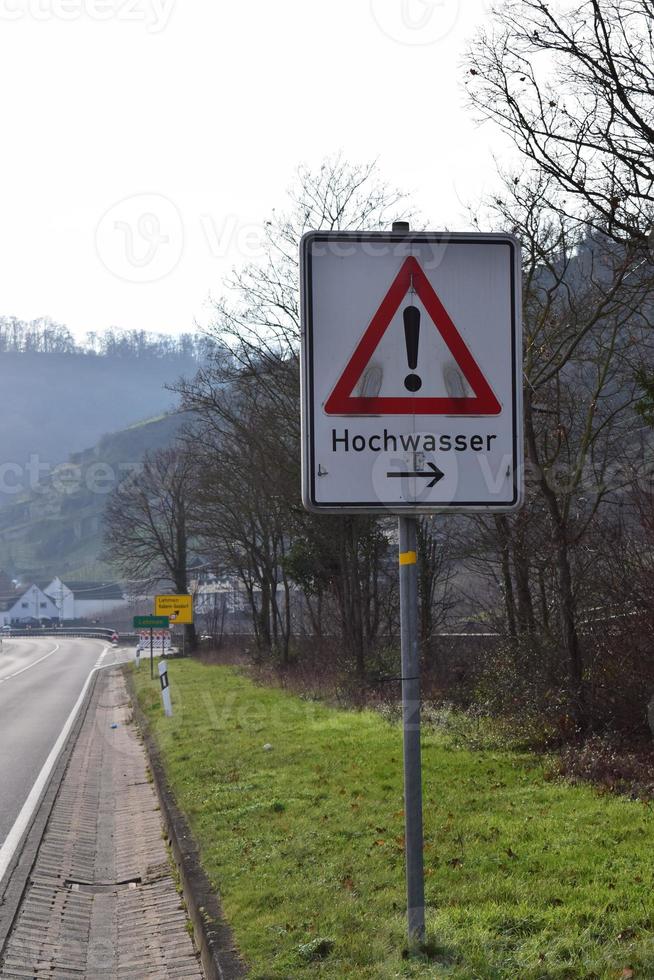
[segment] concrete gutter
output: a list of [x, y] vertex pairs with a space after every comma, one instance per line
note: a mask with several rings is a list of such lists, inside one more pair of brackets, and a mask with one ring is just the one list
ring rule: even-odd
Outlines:
[[237, 950], [231, 930], [224, 917], [217, 897], [200, 862], [199, 851], [185, 817], [178, 806], [168, 784], [160, 752], [139, 704], [130, 668], [124, 670], [133, 709], [134, 718], [142, 734], [147, 751], [163, 820], [180, 877], [188, 914], [194, 929], [194, 936], [207, 980], [239, 980], [247, 975], [248, 971]]

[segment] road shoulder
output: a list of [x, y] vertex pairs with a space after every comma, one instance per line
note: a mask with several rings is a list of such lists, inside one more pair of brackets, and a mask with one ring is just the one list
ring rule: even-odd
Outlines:
[[132, 682], [130, 671], [126, 669], [125, 674], [135, 719], [143, 736], [166, 831], [179, 872], [188, 914], [193, 925], [195, 941], [200, 951], [203, 967], [208, 980], [237, 980], [247, 975], [247, 970], [240, 957], [230, 928], [224, 917], [219, 901], [202, 866], [197, 845], [184, 815], [177, 805], [168, 783], [158, 747], [149, 728], [147, 720], [139, 705], [138, 698]]
[[3, 978], [49, 975], [53, 977], [114, 977], [156, 980], [201, 980], [203, 973], [188, 930], [188, 921], [177, 889], [163, 836], [156, 796], [148, 776], [145, 752], [132, 719], [131, 707], [122, 672], [118, 669], [101, 670], [19, 905], [1, 955], [0, 971]]
[[50, 816], [79, 734], [83, 725], [94, 692], [97, 679], [97, 671], [91, 677], [81, 708], [76, 716], [64, 746], [55, 764], [38, 805], [15, 852], [10, 861], [0, 883], [0, 954], [3, 949], [10, 929], [24, 892]]

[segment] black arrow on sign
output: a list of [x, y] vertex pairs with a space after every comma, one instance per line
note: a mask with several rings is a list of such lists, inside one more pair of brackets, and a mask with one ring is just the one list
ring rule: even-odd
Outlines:
[[434, 487], [445, 475], [433, 462], [427, 464], [431, 471], [393, 472], [387, 472], [387, 478], [399, 478], [420, 477], [432, 480], [428, 485], [428, 489]]

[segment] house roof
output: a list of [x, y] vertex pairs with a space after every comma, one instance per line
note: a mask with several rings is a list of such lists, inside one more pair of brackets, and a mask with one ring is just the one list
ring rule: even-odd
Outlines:
[[11, 597], [5, 597], [7, 596], [0, 597], [0, 612], [4, 612], [10, 609], [15, 604], [16, 600], [21, 596], [17, 593]]
[[121, 586], [115, 583], [87, 582], [75, 582], [63, 580], [63, 584], [73, 593], [75, 599], [80, 601], [117, 600], [121, 600], [125, 597]]
[[[14, 593], [5, 593], [0, 596], [0, 611], [5, 612], [12, 608], [20, 598], [21, 598], [32, 588], [34, 584], [19, 587]], [[41, 589], [37, 586], [38, 591], [45, 596]]]

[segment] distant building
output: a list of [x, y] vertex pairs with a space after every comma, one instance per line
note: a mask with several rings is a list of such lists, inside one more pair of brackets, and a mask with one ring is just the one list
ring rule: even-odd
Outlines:
[[0, 603], [0, 625], [18, 625], [44, 619], [57, 619], [59, 614], [55, 602], [38, 585], [32, 584], [22, 590], [18, 590], [15, 596], [5, 597]]
[[55, 605], [62, 620], [88, 619], [101, 617], [115, 610], [127, 606], [127, 600], [120, 585], [112, 583], [62, 581], [59, 577], [55, 577], [43, 590]]

